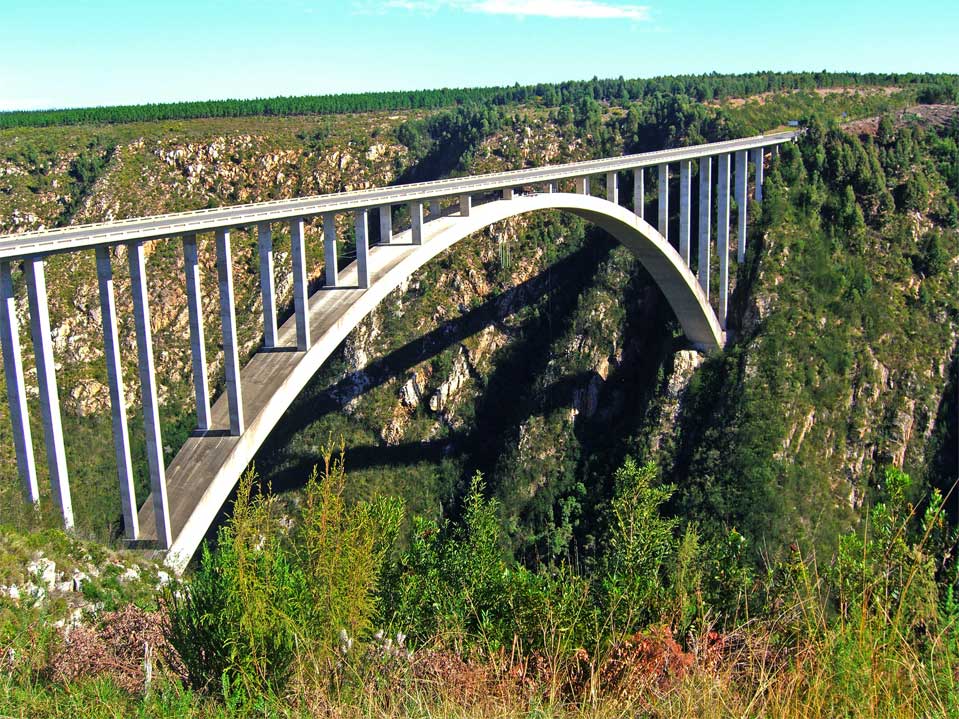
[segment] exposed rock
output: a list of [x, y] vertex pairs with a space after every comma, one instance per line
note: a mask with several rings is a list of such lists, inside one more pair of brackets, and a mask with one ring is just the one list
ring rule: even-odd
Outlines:
[[449, 377], [440, 384], [429, 400], [429, 406], [432, 411], [439, 412], [445, 409], [450, 401], [470, 377], [469, 367], [465, 349], [461, 346], [452, 365]]
[[81, 417], [86, 417], [105, 411], [109, 408], [109, 389], [96, 380], [87, 378], [78, 380], [69, 393], [67, 405], [75, 414]]

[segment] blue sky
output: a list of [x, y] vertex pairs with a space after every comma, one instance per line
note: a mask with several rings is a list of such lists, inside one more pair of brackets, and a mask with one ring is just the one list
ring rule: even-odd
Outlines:
[[886, 1], [804, 0], [797, 2], [697, 2], [693, 0], [650, 0], [646, 3], [612, 0], [261, 0], [0, 0], [4, 40], [0, 58], [0, 109], [23, 109], [199, 99], [522, 83], [615, 76], [646, 77], [663, 74], [759, 70], [959, 71], [959, 0]]

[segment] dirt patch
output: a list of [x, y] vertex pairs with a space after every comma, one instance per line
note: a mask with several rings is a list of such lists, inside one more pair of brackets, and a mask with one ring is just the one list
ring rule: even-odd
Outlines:
[[[849, 87], [818, 88], [811, 90], [817, 95], [821, 97], [838, 94], [855, 95], [881, 95], [890, 96], [900, 91], [898, 86], [882, 86], [878, 87], [866, 86], [853, 86]], [[743, 98], [730, 98], [720, 101], [710, 101], [706, 103], [714, 106], [727, 105], [733, 107], [739, 107], [749, 102], [756, 102], [761, 105], [765, 104], [766, 100], [773, 97], [811, 91], [802, 89], [795, 90], [771, 91]]]
[[[925, 127], [941, 127], [946, 125], [959, 115], [959, 105], [931, 104], [912, 106], [898, 112], [894, 115], [894, 123], [896, 128], [915, 123]], [[862, 136], [866, 135], [875, 136], [878, 131], [880, 116], [875, 116], [850, 122], [843, 125], [844, 129], [851, 134]]]

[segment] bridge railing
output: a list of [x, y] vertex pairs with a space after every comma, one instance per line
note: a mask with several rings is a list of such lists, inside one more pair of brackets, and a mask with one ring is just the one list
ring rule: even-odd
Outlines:
[[[452, 198], [458, 216], [470, 216], [475, 198], [492, 193], [508, 202], [521, 187], [536, 187], [545, 192], [558, 192], [562, 184], [572, 183], [575, 193], [590, 194], [592, 178], [605, 178], [606, 200], [621, 205], [620, 174], [631, 171], [633, 181], [632, 210], [642, 219], [646, 216], [646, 170], [655, 168], [657, 199], [656, 229], [668, 241], [673, 239], [684, 262], [691, 267], [692, 231], [692, 177], [698, 165], [699, 197], [697, 279], [709, 298], [714, 185], [719, 269], [718, 318], [725, 331], [728, 305], [730, 221], [730, 196], [738, 207], [736, 233], [738, 262], [745, 259], [749, 176], [753, 165], [755, 200], [762, 200], [764, 153], [794, 138], [796, 133], [780, 134], [622, 157], [378, 189], [53, 229], [0, 237], [0, 340], [17, 465], [27, 502], [37, 503], [40, 497], [27, 404], [13, 281], [13, 263], [22, 262], [26, 285], [43, 431], [52, 496], [68, 530], [74, 523], [51, 336], [44, 268], [45, 259], [55, 253], [95, 251], [113, 435], [125, 534], [130, 541], [140, 538], [128, 428], [110, 248], [127, 245], [147, 460], [159, 548], [168, 548], [173, 540], [166, 483], [148, 290], [145, 242], [158, 239], [181, 238], [189, 319], [192, 369], [198, 432], [212, 431], [197, 234], [214, 232], [230, 436], [240, 436], [245, 431], [231, 246], [231, 229], [256, 226], [264, 349], [275, 349], [278, 341], [273, 225], [280, 222], [290, 226], [296, 350], [305, 353], [311, 346], [309, 292], [304, 222], [322, 218], [326, 287], [340, 287], [336, 217], [351, 214], [355, 231], [357, 288], [369, 288], [370, 221], [375, 212], [381, 245], [394, 244], [393, 207], [408, 205], [412, 244], [424, 242], [424, 225], [443, 216], [441, 201]], [[670, 167], [679, 164], [678, 233], [670, 231]]]

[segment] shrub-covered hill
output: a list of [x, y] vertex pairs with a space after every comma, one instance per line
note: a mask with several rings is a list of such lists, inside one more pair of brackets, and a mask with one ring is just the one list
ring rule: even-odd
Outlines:
[[[298, 401], [255, 462], [261, 476], [279, 491], [302, 483], [330, 434], [346, 438], [351, 496], [397, 492], [421, 513], [456, 515], [469, 477], [479, 468], [497, 495], [514, 549], [528, 559], [589, 555], [610, 490], [609, 477], [627, 453], [658, 460], [677, 489], [673, 509], [717, 532], [739, 527], [760, 550], [765, 539], [799, 536], [829, 543], [838, 528], [854, 521], [876, 471], [887, 463], [903, 465], [922, 481], [936, 442], [948, 443], [948, 414], [938, 410], [956, 325], [949, 268], [957, 252], [949, 197], [955, 193], [953, 130], [917, 131], [906, 124], [863, 144], [837, 130], [812, 136], [800, 162], [793, 147], [770, 169], [766, 208], [754, 207], [750, 260], [736, 275], [736, 343], [723, 355], [706, 359], [687, 349], [663, 300], [629, 256], [599, 232], [561, 215], [544, 213], [492, 227], [425, 268], [353, 334]], [[703, 104], [682, 96], [658, 96], [610, 107], [587, 98], [573, 107], [465, 107], [429, 115], [404, 113], [322, 118], [247, 118], [4, 130], [0, 221], [5, 231], [367, 186], [629, 152], [756, 133], [805, 115], [865, 117], [907, 106], [916, 95], [885, 87], [832, 92], [794, 92]], [[75, 504], [82, 534], [116, 536], [119, 512], [106, 403], [92, 258], [50, 260], [48, 271]], [[179, 246], [155, 242], [149, 259], [166, 453], [172, 457], [192, 423], [188, 343]], [[258, 345], [255, 239], [239, 231], [234, 240], [241, 337], [248, 352]], [[0, 407], [0, 466], [4, 515], [26, 527], [34, 520], [21, 512], [5, 407]], [[209, 328], [217, 327], [211, 238], [201, 238]], [[128, 394], [136, 407], [132, 319], [125, 312], [122, 332]], [[307, 229], [313, 278], [322, 276], [319, 226]], [[115, 258], [121, 307], [130, 303], [122, 253]], [[216, 378], [220, 361], [216, 332], [208, 332], [208, 355]], [[141, 446], [137, 445], [141, 502], [146, 496]], [[281, 268], [288, 238], [276, 227]], [[139, 439], [139, 417], [131, 417], [132, 436]], [[46, 507], [43, 522], [56, 524], [55, 514]]]

